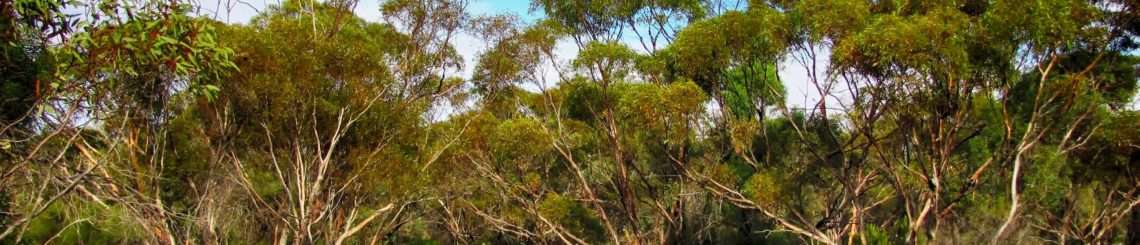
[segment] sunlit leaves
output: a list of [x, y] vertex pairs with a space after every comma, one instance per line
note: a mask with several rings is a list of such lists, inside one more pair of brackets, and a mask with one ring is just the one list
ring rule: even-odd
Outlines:
[[747, 66], [756, 62], [773, 62], [784, 52], [788, 30], [786, 28], [786, 16], [771, 9], [761, 8], [744, 12], [729, 12], [717, 17], [692, 23], [678, 34], [677, 39], [669, 46], [664, 55], [672, 60], [671, 66], [680, 76], [690, 78], [707, 91], [717, 91], [721, 89], [725, 80], [723, 75], [728, 69], [739, 66]]
[[[5, 44], [0, 107], [6, 122], [39, 108], [21, 139], [0, 131], [0, 166], [27, 165], [0, 180], [0, 226], [35, 208], [32, 203], [63, 189], [62, 205], [46, 206], [43, 218], [32, 220], [26, 242], [40, 242], [61, 230], [60, 243], [89, 240], [110, 243], [254, 243], [281, 240], [281, 235], [318, 237], [301, 243], [318, 243], [390, 202], [400, 209], [360, 231], [389, 243], [558, 243], [569, 234], [591, 243], [956, 243], [985, 241], [1015, 203], [1028, 207], [1016, 213], [1017, 242], [1110, 243], [1128, 234], [1123, 224], [1093, 224], [1099, 215], [1125, 217], [1110, 201], [1128, 204], [1135, 195], [1138, 117], [1131, 103], [1136, 93], [1136, 57], [1125, 40], [1134, 29], [1135, 4], [1117, 0], [944, 1], [890, 0], [655, 0], [532, 0], [533, 22], [512, 15], [476, 16], [468, 11], [479, 2], [463, 0], [389, 0], [378, 6], [379, 24], [355, 16], [345, 3], [292, 0], [268, 7], [248, 24], [228, 24], [192, 17], [193, 4], [104, 0], [88, 6], [71, 1], [18, 0], [0, 6]], [[81, 142], [108, 156], [93, 177], [75, 178], [74, 172], [88, 166], [66, 136], [78, 130]], [[1104, 239], [1076, 241], [1048, 233], [1105, 228]], [[787, 104], [789, 90], [818, 89], [820, 104]], [[114, 235], [139, 224], [116, 222], [124, 217], [142, 220], [157, 234]], [[290, 194], [316, 180], [325, 181], [316, 195]], [[133, 214], [122, 211], [136, 202], [159, 210]], [[487, 44], [475, 57], [460, 57], [460, 50]], [[43, 136], [45, 153], [24, 155]], [[70, 6], [90, 7], [78, 18], [67, 13]], [[577, 45], [575, 57], [565, 56], [564, 44]], [[300, 232], [310, 220], [320, 231]], [[471, 58], [477, 62], [468, 71], [462, 61]], [[67, 117], [64, 105], [83, 115]], [[130, 150], [103, 149], [128, 144]], [[312, 159], [325, 159], [317, 170]], [[346, 117], [356, 124], [343, 129]], [[73, 190], [66, 183], [81, 178]], [[290, 198], [320, 196], [299, 202]]]
[[490, 142], [492, 151], [494, 152], [504, 160], [520, 160], [519, 163], [530, 164], [526, 161], [535, 156], [540, 156], [550, 151], [552, 146], [551, 137], [536, 120], [530, 119], [512, 119], [499, 122], [491, 135]]
[[483, 36], [494, 42], [492, 47], [478, 56], [478, 61], [471, 79], [477, 91], [486, 95], [492, 95], [514, 85], [525, 82], [537, 82], [542, 77], [537, 77], [539, 70], [552, 52], [556, 43], [557, 33], [556, 27], [552, 27], [549, 22], [544, 22], [533, 25], [522, 30], [518, 30], [511, 21], [505, 17], [495, 17], [483, 20], [480, 29]]
[[995, 33], [1015, 40], [1024, 41], [1035, 51], [1044, 53], [1072, 48], [1078, 45], [1078, 41], [1089, 41], [1103, 45], [1108, 43], [1102, 35], [1097, 35], [1097, 30], [1105, 27], [1092, 24], [1097, 20], [1099, 14], [1095, 7], [1086, 1], [1062, 0], [1032, 0], [1030, 1], [997, 1], [992, 5], [992, 9], [983, 17], [989, 27]]
[[782, 185], [783, 180], [780, 180], [778, 175], [774, 173], [763, 172], [754, 174], [745, 181], [742, 191], [758, 204], [768, 208], [778, 208], [781, 197], [787, 197], [787, 195], [783, 195], [781, 188], [786, 185]]
[[805, 0], [803, 1], [797, 1], [794, 6], [795, 10], [794, 14], [799, 17], [796, 21], [805, 26], [805, 31], [808, 39], [814, 42], [822, 41], [825, 38], [835, 41], [839, 41], [851, 33], [857, 32], [862, 29], [871, 13], [868, 1], [862, 0]]
[[549, 17], [576, 34], [586, 34], [596, 38], [608, 34], [615, 25], [622, 25], [621, 21], [632, 16], [640, 7], [641, 3], [637, 1], [626, 1], [610, 0], [588, 1], [546, 0], [533, 0], [532, 4], [535, 8], [543, 10]]
[[599, 79], [603, 85], [625, 79], [634, 69], [639, 55], [635, 52], [623, 44], [613, 41], [608, 42], [592, 42], [586, 45], [573, 62], [573, 66], [583, 71], [587, 74], [591, 74], [595, 79]]
[[652, 85], [648, 84], [628, 85], [617, 92], [619, 97], [619, 115], [622, 121], [660, 140], [664, 140], [668, 143], [676, 143], [684, 141], [687, 137], [691, 137], [691, 125], [702, 110], [706, 96], [696, 85], [690, 82], [681, 82], [668, 85]]
[[864, 30], [843, 40], [833, 53], [833, 61], [856, 68], [875, 76], [893, 76], [918, 74], [929, 74], [939, 77], [959, 77], [970, 69], [969, 58], [965, 45], [968, 31], [971, 25], [967, 16], [953, 9], [939, 9], [925, 15], [902, 17], [890, 15], [877, 17]]

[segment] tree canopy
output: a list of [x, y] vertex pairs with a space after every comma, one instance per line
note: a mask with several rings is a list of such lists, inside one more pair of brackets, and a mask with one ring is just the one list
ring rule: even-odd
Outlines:
[[[380, 0], [373, 21], [356, 15], [358, 0], [284, 1], [261, 10], [246, 23], [226, 23], [207, 17], [197, 1], [107, 1], [1, 0], [0, 11], [0, 243], [283, 244], [935, 244], [1140, 244], [1140, 111], [1136, 104], [1140, 63], [1140, 4], [1123, 0], [739, 0], [531, 0], [529, 7], [537, 19], [476, 13], [468, 0]], [[460, 49], [483, 46], [473, 57], [464, 57]]]

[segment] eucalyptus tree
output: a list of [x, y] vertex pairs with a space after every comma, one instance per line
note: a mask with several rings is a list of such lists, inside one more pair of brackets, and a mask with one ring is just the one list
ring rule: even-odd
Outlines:
[[[465, 13], [461, 1], [390, 1], [380, 7], [386, 22], [372, 24], [334, 5], [290, 1], [274, 7], [254, 18], [248, 26], [228, 26], [223, 33], [222, 41], [234, 47], [242, 72], [231, 75], [219, 102], [200, 108], [206, 127], [218, 130], [208, 138], [215, 155], [223, 155], [243, 195], [233, 198], [239, 205], [235, 211], [261, 215], [253, 222], [272, 229], [258, 237], [238, 238], [305, 243], [364, 242], [403, 236], [401, 226], [424, 210], [405, 210], [431, 193], [425, 186], [427, 180], [420, 170], [430, 164], [432, 153], [424, 141], [438, 136], [427, 130], [426, 113], [459, 84], [448, 74], [461, 64], [449, 40], [458, 32]], [[241, 221], [232, 219], [234, 229], [243, 230]], [[241, 234], [259, 234], [251, 230]]]
[[[179, 228], [185, 224], [164, 202], [160, 194], [166, 190], [158, 177], [165, 173], [163, 162], [167, 132], [164, 128], [177, 107], [176, 98], [209, 98], [217, 93], [217, 77], [234, 70], [229, 50], [218, 45], [209, 21], [189, 16], [187, 6], [180, 3], [132, 3], [113, 1], [90, 3], [43, 1], [4, 1], [3, 5], [6, 61], [20, 61], [23, 68], [13, 69], [13, 79], [4, 80], [6, 94], [5, 113], [19, 113], [19, 117], [5, 118], [3, 133], [6, 142], [2, 185], [5, 191], [19, 192], [7, 200], [6, 216], [11, 218], [0, 232], [0, 239], [17, 243], [24, 239], [42, 242], [47, 240], [108, 239], [112, 241], [174, 241], [184, 237]], [[144, 231], [131, 237], [89, 228], [114, 222], [124, 229], [137, 228]], [[64, 13], [69, 8], [76, 13]]]
[[[0, 243], [538, 243], [816, 243], [1134, 243], [1140, 240], [1140, 181], [1137, 177], [1137, 33], [1140, 16], [1132, 0], [967, 0], [943, 1], [793, 0], [533, 0], [530, 8], [543, 17], [530, 23], [512, 15], [474, 16], [464, 0], [381, 0], [376, 23], [354, 15], [359, 1], [287, 1], [267, 7], [247, 23], [226, 24], [196, 16], [194, 2], [0, 0], [0, 206]], [[467, 34], [487, 43], [466, 65], [457, 48]], [[790, 88], [806, 89], [815, 100], [799, 106]], [[564, 42], [577, 47], [575, 57], [561, 57]], [[469, 64], [471, 77], [460, 77]]]

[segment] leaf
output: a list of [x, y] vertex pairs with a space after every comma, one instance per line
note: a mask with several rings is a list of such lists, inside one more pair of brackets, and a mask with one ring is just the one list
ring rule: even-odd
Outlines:
[[155, 46], [158, 47], [169, 44], [173, 44], [178, 43], [178, 41], [172, 38], [165, 36], [158, 36], [158, 40], [156, 41]]

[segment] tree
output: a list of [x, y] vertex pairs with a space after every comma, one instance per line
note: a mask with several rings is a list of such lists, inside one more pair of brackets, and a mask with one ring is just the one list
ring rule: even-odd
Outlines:
[[[389, 0], [379, 3], [380, 20], [370, 22], [355, 15], [359, 1], [287, 1], [268, 7], [247, 23], [229, 24], [202, 17], [198, 2], [74, 1], [13, 0], [0, 3], [0, 243], [447, 243], [451, 244], [740, 243], [774, 244], [1025, 243], [1134, 243], [1140, 239], [1140, 180], [1137, 176], [1137, 5], [1127, 0], [950, 1], [786, 0], [531, 1], [531, 8], [540, 18], [531, 22], [510, 14], [483, 16], [468, 12], [468, 0]], [[486, 43], [475, 57], [461, 57], [458, 47], [474, 47], [463, 34]], [[806, 88], [815, 100], [800, 106], [791, 88]], [[566, 42], [578, 48], [574, 57], [563, 57]]]

